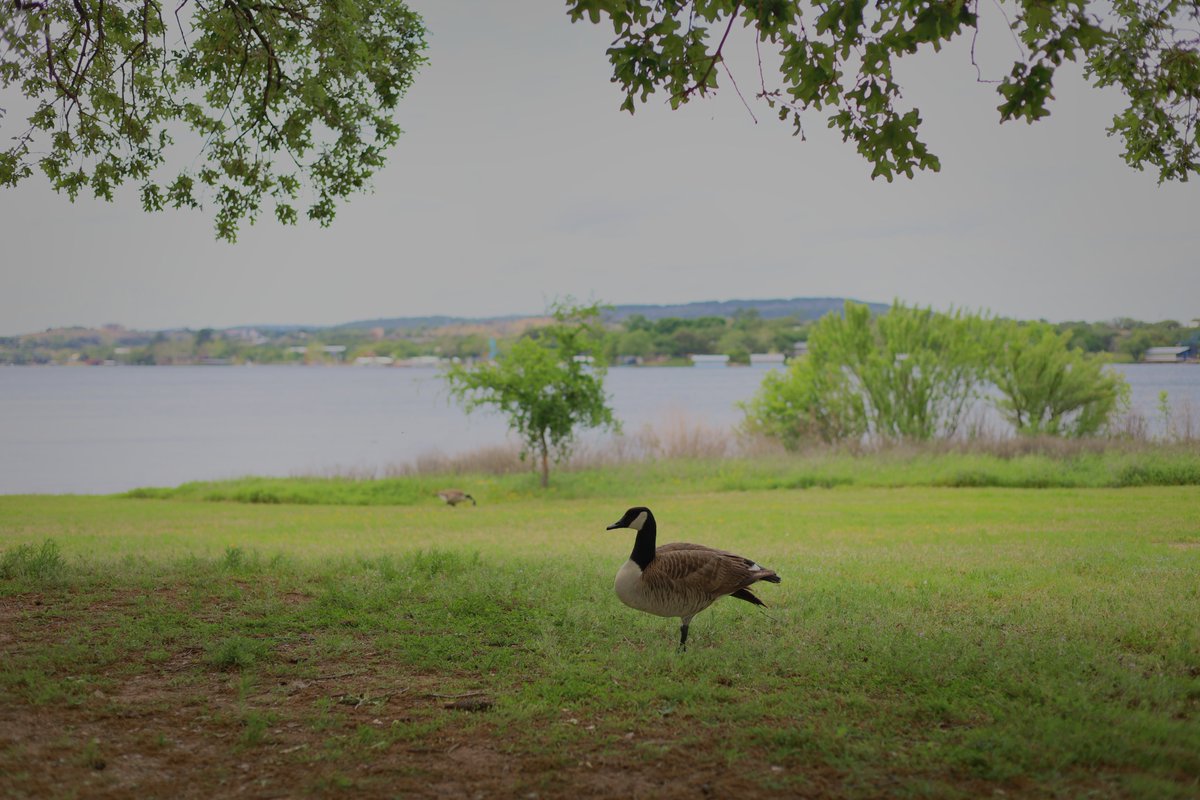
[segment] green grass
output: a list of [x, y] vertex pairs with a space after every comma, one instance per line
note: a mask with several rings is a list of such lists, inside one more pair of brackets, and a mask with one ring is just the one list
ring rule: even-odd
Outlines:
[[752, 459], [682, 459], [635, 462], [616, 467], [555, 471], [549, 492], [542, 490], [533, 474], [436, 476], [418, 476], [368, 480], [345, 478], [271, 478], [255, 477], [213, 482], [195, 482], [172, 488], [143, 488], [126, 493], [126, 498], [222, 501], [254, 504], [351, 505], [414, 505], [437, 502], [436, 491], [449, 485], [466, 488], [483, 503], [525, 502], [547, 496], [561, 499], [606, 497], [619, 498], [647, 492], [664, 494], [782, 489], [829, 488], [837, 486], [886, 487], [1116, 488], [1133, 486], [1200, 485], [1200, 451], [1190, 447], [1125, 450], [1115, 449], [1064, 456], [1025, 454], [1008, 457], [991, 454], [902, 450], [858, 456], [842, 452]]
[[[117, 726], [133, 712], [113, 699], [128, 686], [169, 679], [172, 691], [228, 700], [210, 724], [228, 724], [230, 750], [288, 750], [289, 719], [314, 739], [299, 751], [316, 795], [349, 787], [371, 794], [378, 759], [428, 746], [430, 755], [405, 766], [423, 785], [448, 742], [483, 742], [510, 763], [540, 766], [509, 789], [565, 795], [592, 763], [633, 776], [674, 769], [715, 782], [737, 775], [743, 795], [974, 797], [982, 795], [1180, 798], [1200, 796], [1200, 487], [1118, 489], [864, 488], [673, 493], [667, 483], [629, 497], [655, 508], [662, 539], [699, 541], [745, 553], [778, 570], [785, 582], [762, 589], [768, 612], [726, 600], [696, 617], [687, 654], [675, 653], [675, 623], [624, 609], [612, 594], [612, 577], [632, 546], [628, 534], [603, 530], [627, 505], [609, 498], [509, 497], [477, 508], [271, 505], [69, 497], [0, 497], [0, 608], [20, 608], [9, 621], [22, 646], [9, 646], [0, 667], [4, 708], [108, 710]], [[438, 699], [396, 709], [398, 700], [433, 680], [438, 696], [485, 691], [497, 705], [484, 715], [444, 711]], [[69, 762], [118, 769], [123, 753], [111, 736]], [[298, 705], [285, 692], [298, 680], [322, 695]], [[14, 759], [0, 746], [0, 783], [18, 780]]]

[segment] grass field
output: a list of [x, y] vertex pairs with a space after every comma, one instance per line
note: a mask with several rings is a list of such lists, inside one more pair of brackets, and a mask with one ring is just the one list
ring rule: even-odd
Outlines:
[[[673, 484], [627, 500], [499, 490], [491, 502], [452, 510], [423, 495], [404, 506], [271, 504], [95, 497], [0, 497], [0, 797], [534, 797], [1200, 797], [1200, 486], [1042, 489], [836, 486], [831, 488], [682, 492]], [[604, 531], [635, 500], [653, 507], [663, 541], [689, 540], [735, 550], [778, 570], [784, 582], [760, 591], [768, 611], [727, 599], [695, 618], [686, 654], [676, 653], [676, 623], [625, 609], [612, 593], [612, 578], [632, 547], [631, 533]]]

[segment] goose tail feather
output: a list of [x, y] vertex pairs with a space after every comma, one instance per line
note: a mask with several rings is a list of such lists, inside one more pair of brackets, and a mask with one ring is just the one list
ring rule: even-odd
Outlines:
[[766, 604], [762, 601], [750, 591], [744, 588], [736, 591], [729, 595], [731, 597], [743, 600], [765, 608]]

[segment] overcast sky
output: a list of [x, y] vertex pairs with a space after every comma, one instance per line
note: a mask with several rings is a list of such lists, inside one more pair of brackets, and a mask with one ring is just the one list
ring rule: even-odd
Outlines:
[[[211, 217], [199, 212], [142, 213], [133, 196], [118, 204], [60, 198], [34, 179], [0, 193], [0, 335], [64, 325], [118, 323], [137, 329], [279, 323], [330, 324], [366, 318], [439, 314], [477, 316], [540, 312], [549, 299], [567, 295], [616, 303], [670, 303], [712, 299], [829, 296], [972, 308], [1023, 318], [1106, 320], [1118, 316], [1189, 320], [1200, 313], [1200, 182], [1158, 186], [1155, 174], [1132, 171], [1120, 158], [1120, 143], [1104, 134], [1120, 96], [1090, 89], [1068, 68], [1060, 73], [1052, 116], [1036, 125], [997, 123], [995, 88], [977, 83], [964, 43], [927, 58], [909, 59], [901, 73], [907, 98], [922, 109], [926, 136], [944, 169], [887, 184], [815, 114], [808, 118], [806, 143], [757, 106], [757, 125], [732, 91], [671, 113], [658, 97], [632, 117], [621, 112], [604, 53], [612, 29], [569, 22], [560, 3], [533, 0], [494, 3], [412, 0], [429, 25], [430, 61], [397, 111], [404, 133], [370, 194], [343, 205], [332, 228], [282, 227], [269, 218], [244, 231], [237, 245], [214, 242]], [[1015, 45], [1006, 34], [983, 39], [979, 56], [992, 77], [1008, 72]], [[748, 96], [757, 82], [757, 69], [744, 51], [734, 73]]]

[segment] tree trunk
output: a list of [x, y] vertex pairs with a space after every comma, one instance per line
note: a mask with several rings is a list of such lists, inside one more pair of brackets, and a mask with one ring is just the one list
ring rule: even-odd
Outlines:
[[540, 450], [541, 460], [541, 484], [542, 488], [548, 488], [549, 467], [548, 458], [548, 446], [543, 435], [541, 442]]

